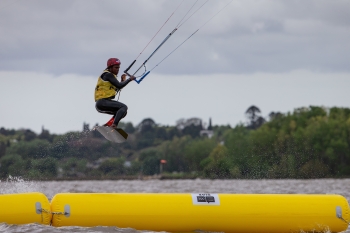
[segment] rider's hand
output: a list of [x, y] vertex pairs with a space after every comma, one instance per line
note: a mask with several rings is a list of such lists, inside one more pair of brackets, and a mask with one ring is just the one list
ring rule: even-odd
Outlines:
[[131, 80], [135, 80], [137, 78], [135, 76], [131, 75], [130, 78]]
[[126, 76], [128, 75], [124, 74], [121, 76], [121, 80], [122, 82], [126, 80]]

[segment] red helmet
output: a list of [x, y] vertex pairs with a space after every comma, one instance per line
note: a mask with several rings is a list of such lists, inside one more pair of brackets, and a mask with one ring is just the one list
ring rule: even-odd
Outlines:
[[109, 67], [115, 65], [120, 65], [121, 63], [119, 59], [117, 58], [112, 58], [108, 59], [107, 63], [107, 67]]

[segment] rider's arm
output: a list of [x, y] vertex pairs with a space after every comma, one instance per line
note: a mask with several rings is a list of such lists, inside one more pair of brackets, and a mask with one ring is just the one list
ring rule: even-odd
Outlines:
[[115, 78], [113, 74], [109, 73], [105, 73], [101, 78], [105, 81], [108, 81], [117, 88], [120, 89], [121, 89], [127, 85], [130, 81], [133, 81], [131, 80], [133, 79], [129, 78], [124, 81], [120, 82]]

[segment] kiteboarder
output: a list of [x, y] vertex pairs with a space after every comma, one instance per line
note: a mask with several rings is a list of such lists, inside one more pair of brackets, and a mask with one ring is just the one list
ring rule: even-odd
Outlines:
[[117, 76], [119, 72], [121, 61], [117, 58], [110, 58], [107, 62], [107, 68], [103, 72], [98, 79], [97, 84], [95, 90], [95, 107], [98, 112], [113, 115], [114, 117], [113, 123], [109, 126], [116, 130], [120, 120], [126, 116], [128, 108], [125, 104], [122, 103], [117, 100], [113, 100], [118, 93], [120, 94], [121, 89], [125, 87], [130, 81], [135, 80], [135, 76], [131, 75], [128, 79], [126, 74], [121, 75], [121, 81], [118, 81]]

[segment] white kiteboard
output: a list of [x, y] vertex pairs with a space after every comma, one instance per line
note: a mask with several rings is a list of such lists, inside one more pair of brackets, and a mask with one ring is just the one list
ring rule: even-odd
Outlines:
[[117, 129], [116, 130], [108, 126], [96, 126], [95, 129], [99, 131], [106, 139], [112, 142], [118, 143], [122, 143], [126, 141], [128, 136], [128, 134], [123, 130], [119, 128]]

